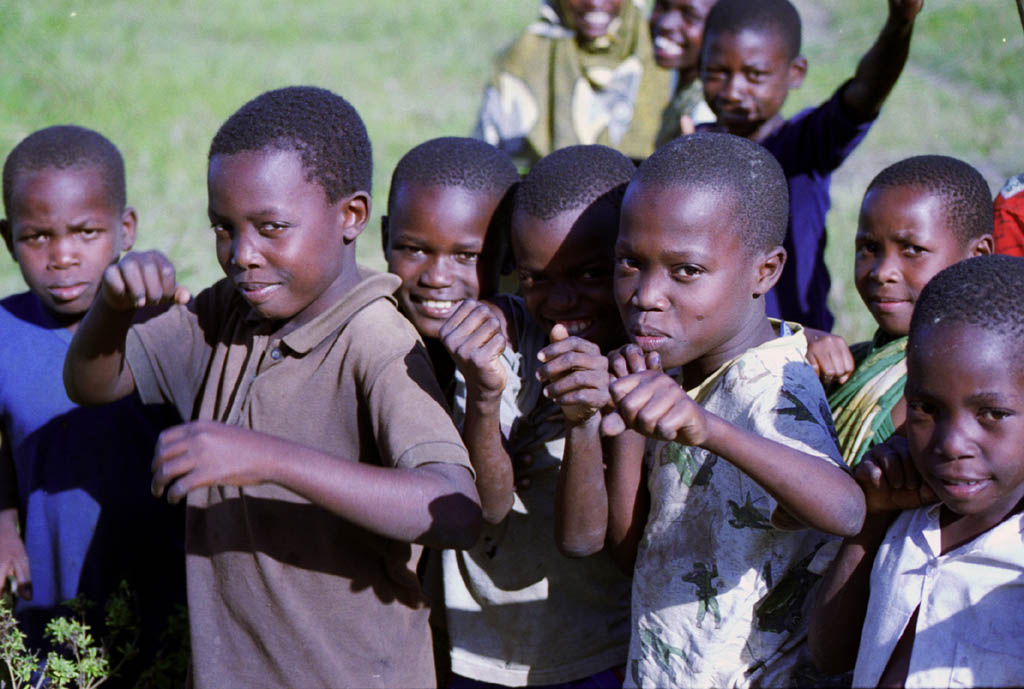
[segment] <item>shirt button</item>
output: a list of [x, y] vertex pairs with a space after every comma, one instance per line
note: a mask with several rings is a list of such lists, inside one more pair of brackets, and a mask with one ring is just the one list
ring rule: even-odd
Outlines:
[[275, 360], [280, 360], [282, 357], [282, 351], [278, 348], [274, 348], [271, 352], [271, 358]]

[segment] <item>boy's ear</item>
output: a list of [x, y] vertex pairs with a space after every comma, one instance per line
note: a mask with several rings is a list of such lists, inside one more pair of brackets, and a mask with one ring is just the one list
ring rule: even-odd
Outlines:
[[994, 253], [994, 237], [990, 234], [985, 234], [980, 237], [976, 238], [970, 242], [967, 253], [969, 257], [974, 257], [982, 255], [989, 255]]
[[807, 73], [808, 65], [806, 58], [801, 55], [791, 60], [788, 69], [788, 89], [798, 89], [803, 83]]
[[776, 246], [762, 254], [757, 260], [755, 266], [756, 270], [754, 287], [752, 297], [757, 298], [763, 296], [776, 284], [782, 272], [787, 256], [786, 250], [781, 246]]
[[371, 211], [371, 198], [368, 192], [358, 191], [341, 200], [338, 204], [343, 237], [346, 242], [352, 242], [360, 235], [365, 228], [369, 220]]
[[136, 238], [137, 228], [137, 213], [133, 207], [127, 206], [122, 213], [121, 222], [121, 236], [120, 249], [122, 253], [130, 250], [134, 244]]
[[387, 261], [389, 257], [389, 221], [387, 215], [381, 215], [381, 236], [382, 248], [385, 259]]
[[13, 258], [13, 248], [11, 230], [9, 221], [5, 218], [0, 218], [0, 233], [7, 248]]

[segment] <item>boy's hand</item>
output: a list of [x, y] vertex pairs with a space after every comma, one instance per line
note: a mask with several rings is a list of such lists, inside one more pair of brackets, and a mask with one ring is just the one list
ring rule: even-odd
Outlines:
[[177, 284], [174, 267], [164, 255], [157, 251], [129, 252], [119, 262], [108, 267], [104, 273], [101, 293], [104, 300], [111, 308], [122, 311], [135, 310], [143, 307], [169, 303], [186, 304], [192, 298], [186, 287]]
[[32, 586], [32, 580], [29, 562], [24, 544], [18, 532], [18, 517], [16, 508], [11, 508], [0, 512], [0, 592], [5, 590], [9, 579], [13, 577], [15, 589], [13, 593], [25, 600], [31, 600], [33, 595]]
[[[645, 353], [638, 345], [628, 344], [610, 353], [608, 358], [612, 381], [646, 370], [661, 370], [660, 355], [656, 352]], [[618, 411], [613, 409], [602, 417], [600, 431], [603, 436], [612, 437], [619, 435], [626, 430], [626, 425]]]
[[176, 503], [194, 489], [216, 485], [242, 486], [263, 483], [268, 480], [266, 467], [261, 464], [260, 458], [273, 454], [273, 437], [243, 428], [207, 420], [202, 420], [171, 427], [161, 433], [157, 442], [152, 468], [154, 474], [151, 487], [153, 495], [160, 497], [166, 491], [169, 502]]
[[854, 477], [863, 490], [868, 514], [914, 509], [937, 501], [935, 494], [922, 479], [910, 457], [906, 438], [894, 435], [884, 442], [870, 449], [863, 457], [854, 470]]
[[618, 379], [611, 384], [611, 393], [619, 414], [626, 426], [635, 430], [646, 436], [687, 445], [702, 445], [707, 439], [707, 423], [703, 409], [693, 401], [676, 381], [666, 374], [655, 370], [647, 370]]
[[501, 355], [506, 345], [500, 322], [488, 306], [476, 300], [465, 299], [439, 330], [440, 339], [455, 362], [456, 366], [466, 379], [467, 387], [474, 387], [492, 395], [499, 395], [507, 383], [505, 370], [501, 363]]
[[608, 360], [602, 355], [597, 345], [579, 337], [570, 337], [565, 327], [557, 323], [552, 329], [550, 335], [552, 343], [538, 352], [538, 359], [544, 363], [537, 371], [537, 378], [544, 384], [543, 394], [561, 407], [566, 418], [571, 424], [579, 424], [589, 419], [597, 412], [610, 404]]
[[823, 384], [845, 383], [853, 373], [855, 366], [853, 357], [848, 346], [842, 337], [813, 329], [805, 328], [808, 345], [806, 358], [817, 374]]
[[889, 8], [890, 16], [900, 19], [908, 23], [913, 22], [923, 7], [923, 0], [889, 0]]

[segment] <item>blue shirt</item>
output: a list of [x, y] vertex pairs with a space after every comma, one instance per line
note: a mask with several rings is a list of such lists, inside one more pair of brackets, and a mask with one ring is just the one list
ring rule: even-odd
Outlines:
[[88, 408], [76, 406], [66, 395], [62, 379], [63, 363], [72, 334], [53, 319], [33, 293], [26, 292], [0, 300], [0, 419], [4, 462], [13, 458], [17, 495], [9, 485], [1, 486], [6, 508], [17, 504], [32, 577], [33, 600], [18, 600], [15, 613], [31, 647], [40, 647], [43, 628], [62, 602], [80, 594], [97, 604], [98, 619], [102, 620], [102, 604], [124, 577], [147, 610], [170, 609], [173, 601], [183, 601], [183, 539], [181, 514], [150, 495], [151, 463], [157, 434], [178, 418], [168, 407], [144, 407], [135, 395], [110, 405]]

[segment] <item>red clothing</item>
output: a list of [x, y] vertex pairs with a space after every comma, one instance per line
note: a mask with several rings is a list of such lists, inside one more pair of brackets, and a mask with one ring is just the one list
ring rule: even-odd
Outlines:
[[993, 234], [996, 253], [1017, 256], [1024, 256], [1024, 173], [1009, 179], [1004, 187], [996, 197], [994, 203], [994, 229]]

